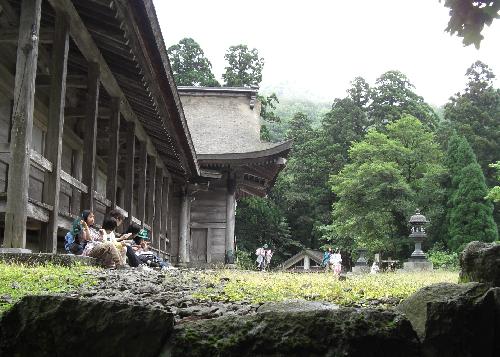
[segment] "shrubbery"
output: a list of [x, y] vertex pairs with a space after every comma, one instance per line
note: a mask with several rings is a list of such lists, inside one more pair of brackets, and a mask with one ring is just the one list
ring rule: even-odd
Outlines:
[[427, 258], [432, 262], [435, 269], [458, 270], [459, 268], [459, 254], [456, 252], [450, 252], [444, 249], [440, 245], [436, 244], [427, 254]]

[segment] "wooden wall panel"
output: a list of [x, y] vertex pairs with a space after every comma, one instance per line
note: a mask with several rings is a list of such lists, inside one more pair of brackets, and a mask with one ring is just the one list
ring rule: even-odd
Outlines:
[[8, 142], [8, 138], [10, 129], [11, 103], [11, 101], [6, 98], [0, 98], [0, 143], [4, 143]]
[[211, 241], [211, 250], [212, 262], [224, 262], [225, 256], [225, 228], [210, 228], [210, 234], [209, 238]]

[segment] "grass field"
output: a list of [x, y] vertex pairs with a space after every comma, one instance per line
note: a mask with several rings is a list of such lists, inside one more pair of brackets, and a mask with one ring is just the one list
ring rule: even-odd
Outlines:
[[84, 284], [96, 284], [95, 280], [85, 273], [91, 268], [87, 266], [79, 266], [67, 267], [52, 265], [52, 264], [31, 266], [16, 264], [0, 263], [0, 314], [12, 306], [18, 300], [24, 296], [30, 294], [35, 295], [49, 293], [54, 293], [68, 291], [78, 287]]
[[431, 272], [409, 273], [394, 273], [355, 275], [349, 276], [347, 280], [339, 281], [332, 274], [320, 273], [296, 273], [274, 272], [270, 273], [230, 270], [215, 271], [203, 273], [200, 278], [204, 286], [195, 296], [202, 299], [221, 301], [247, 301], [253, 303], [258, 303], [266, 301], [280, 301], [290, 299], [301, 299], [329, 301], [340, 305], [347, 306], [374, 299], [379, 299], [383, 300], [388, 298], [402, 300], [424, 286], [440, 282], [448, 282], [457, 283], [459, 273], [437, 270]]

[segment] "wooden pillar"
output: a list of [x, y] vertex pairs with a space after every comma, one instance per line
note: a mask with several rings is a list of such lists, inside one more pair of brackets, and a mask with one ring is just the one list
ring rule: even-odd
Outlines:
[[126, 157], [127, 164], [125, 170], [125, 176], [124, 199], [124, 209], [128, 212], [128, 216], [126, 220], [124, 230], [128, 227], [132, 221], [132, 216], [133, 196], [134, 192], [133, 188], [134, 184], [134, 168], [135, 146], [135, 122], [128, 122], [126, 128], [127, 131], [126, 134], [127, 152]]
[[48, 121], [45, 145], [45, 155], [48, 160], [52, 162], [52, 172], [46, 172], [44, 181], [43, 196], [44, 203], [51, 205], [53, 209], [49, 214], [49, 219], [47, 223], [43, 225], [41, 245], [41, 250], [46, 252], [53, 253], [57, 253], [57, 239], [60, 185], [60, 177], [64, 120], [64, 113], [66, 90], [67, 65], [69, 44], [69, 23], [67, 15], [63, 13], [56, 13], [55, 29], [51, 63], [51, 78]]
[[[71, 175], [76, 179], [81, 182], [82, 178], [83, 153], [82, 150], [72, 150], [72, 170]], [[81, 199], [81, 193], [79, 189], [72, 187], [71, 208], [71, 213], [75, 215], [80, 215]]]
[[106, 196], [111, 202], [111, 206], [108, 207], [108, 211], [115, 208], [117, 204], [117, 177], [119, 161], [119, 143], [120, 121], [120, 99], [115, 97], [111, 98], [111, 112], [109, 132], [109, 148], [107, 164], [107, 173]]
[[26, 223], [28, 204], [28, 195], [31, 145], [35, 89], [35, 83], [37, 66], [39, 33], [41, 10], [41, 0], [23, 0], [21, 4], [19, 33], [14, 91], [14, 104], [12, 116], [12, 124], [10, 148], [11, 156], [11, 162], [9, 166], [4, 236], [4, 248], [26, 248]]
[[304, 258], [304, 270], [310, 270], [310, 260], [309, 256], [305, 255]]
[[168, 175], [164, 175], [163, 185], [162, 192], [162, 197], [161, 220], [161, 230], [160, 234], [164, 237], [164, 245], [161, 250], [167, 251], [168, 241], [170, 237], [168, 226], [168, 217], [170, 206], [170, 179]]
[[83, 146], [82, 181], [87, 187], [89, 192], [82, 194], [81, 207], [82, 210], [87, 209], [94, 211], [95, 172], [96, 160], [96, 143], [99, 89], [100, 84], [99, 75], [99, 67], [97, 63], [89, 62], [88, 65], [87, 92], [87, 102], [85, 124], [85, 130]]
[[235, 202], [236, 180], [230, 175], [227, 182], [226, 209], [225, 251], [225, 264], [234, 264], [234, 258], [235, 253], [234, 244], [235, 220]]
[[[156, 157], [148, 155], [148, 168], [147, 173], [148, 177], [147, 196], [147, 222], [153, 230], [153, 221], [154, 213], [155, 205], [154, 207], [155, 191], [156, 169], [156, 161], [157, 161]], [[153, 232], [151, 232], [151, 237], [153, 237]]]
[[163, 178], [163, 170], [156, 168], [155, 192], [155, 208], [153, 222], [153, 243], [155, 247], [159, 250], [161, 249], [160, 243], [160, 239], [162, 226], [162, 200]]
[[181, 205], [181, 209], [179, 223], [179, 257], [178, 261], [179, 265], [184, 265], [189, 262], [188, 245], [189, 226], [190, 204], [190, 196], [186, 187], [182, 190]]
[[137, 217], [141, 222], [143, 227], [146, 219], [146, 209], [145, 211], [146, 203], [146, 184], [147, 156], [147, 147], [145, 141], [140, 141], [140, 147], [138, 161], [138, 196]]

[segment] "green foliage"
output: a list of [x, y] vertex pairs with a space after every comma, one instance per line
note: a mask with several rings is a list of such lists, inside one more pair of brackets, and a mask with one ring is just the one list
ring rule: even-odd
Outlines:
[[254, 270], [256, 266], [255, 261], [253, 257], [251, 252], [249, 252], [241, 250], [237, 250], [236, 253], [236, 259], [237, 267], [242, 270]]
[[[500, 186], [494, 186], [489, 192], [487, 196], [487, 198], [493, 201], [494, 202], [500, 202]], [[499, 182], [500, 180], [500, 161], [499, 161], [495, 164], [490, 164], [490, 167], [496, 169], [497, 169], [497, 177]]]
[[225, 72], [222, 76], [225, 82], [224, 86], [235, 87], [243, 87], [258, 86], [262, 80], [262, 71], [264, 64], [264, 59], [259, 57], [257, 49], [249, 49], [247, 45], [231, 46], [227, 51], [224, 57], [228, 64], [225, 68]]
[[291, 251], [297, 251], [301, 249], [301, 245], [290, 238], [290, 229], [287, 220], [279, 208], [270, 200], [258, 197], [249, 197], [240, 200], [238, 203], [236, 217], [236, 229], [235, 234], [237, 238], [238, 250], [253, 254], [257, 248], [267, 243], [274, 252], [272, 265], [278, 264], [291, 256]]
[[427, 258], [433, 263], [434, 269], [443, 269], [455, 271], [459, 270], [459, 254], [456, 252], [451, 252], [445, 249], [442, 244], [436, 243], [427, 253]]
[[448, 202], [448, 245], [453, 251], [458, 252], [468, 243], [475, 240], [490, 242], [498, 239], [498, 232], [497, 227], [493, 219], [493, 204], [484, 199], [488, 192], [483, 173], [468, 142], [465, 138], [454, 135], [450, 140], [447, 155], [446, 162], [451, 175], [451, 183]]
[[271, 141], [276, 142], [285, 140], [287, 131], [289, 130], [290, 123], [295, 114], [300, 112], [307, 116], [311, 123], [312, 127], [316, 128], [319, 127], [323, 115], [330, 109], [330, 104], [326, 103], [317, 103], [305, 100], [292, 100], [280, 97], [279, 103], [275, 103], [276, 107], [274, 111], [275, 115], [280, 119], [279, 122], [275, 121], [265, 121], [270, 133]]
[[75, 289], [85, 284], [94, 285], [98, 282], [95, 279], [84, 273], [92, 268], [78, 265], [70, 267], [59, 266], [50, 264], [44, 265], [31, 265], [13, 264], [0, 262], [0, 314], [8, 309], [17, 301], [26, 295], [34, 295], [65, 292]]
[[[291, 299], [301, 299], [323, 301], [327, 301], [344, 306], [351, 306], [355, 304], [362, 304], [368, 300], [393, 298], [399, 301], [409, 296], [422, 287], [440, 282], [456, 283], [458, 279], [456, 272], [439, 271], [416, 273], [401, 273], [369, 274], [353, 276], [343, 282], [333, 278], [332, 274], [325, 273], [311, 274], [298, 274], [283, 272], [266, 273], [258, 272], [245, 272], [230, 270], [203, 273], [200, 279], [205, 288], [193, 295], [198, 298], [215, 301], [249, 301], [253, 303], [260, 303], [268, 301], [281, 301]], [[223, 287], [219, 287], [220, 281], [227, 281]]]
[[178, 86], [191, 86], [214, 87], [219, 87], [220, 85], [215, 78], [211, 70], [212, 66], [210, 62], [205, 56], [203, 51], [197, 42], [190, 38], [183, 38], [179, 43], [168, 48], [167, 52], [169, 57], [174, 77]]
[[489, 67], [484, 63], [477, 61], [467, 70], [466, 75], [468, 79], [467, 87], [463, 93], [458, 93], [450, 98], [450, 102], [445, 105], [445, 118], [459, 134], [465, 137], [471, 145], [484, 174], [487, 179], [487, 183], [491, 185], [495, 183], [495, 173], [493, 169], [489, 167], [489, 164], [498, 160], [498, 153], [500, 153], [500, 90], [493, 88], [493, 80], [495, 76]]
[[499, 18], [500, 4], [500, 0], [445, 0], [444, 5], [450, 9], [450, 19], [446, 31], [453, 35], [457, 33], [458, 36], [463, 38], [463, 44], [466, 46], [474, 44], [476, 48], [479, 48], [481, 40], [484, 38], [481, 33], [485, 25], [491, 25], [492, 21]]
[[293, 139], [294, 146], [286, 167], [279, 177], [271, 196], [287, 215], [295, 239], [308, 248], [316, 248], [320, 235], [317, 229], [328, 220], [328, 214], [331, 203], [330, 198], [331, 194], [327, 185], [327, 181], [331, 166], [328, 160], [327, 148], [324, 144], [324, 139], [321, 132], [312, 128], [310, 119], [302, 113], [297, 113], [291, 121], [287, 133], [287, 139]]
[[387, 124], [399, 119], [404, 115], [412, 115], [421, 121], [427, 129], [433, 130], [436, 128], [439, 118], [430, 106], [422, 98], [413, 92], [414, 86], [404, 74], [398, 71], [388, 71], [380, 76], [376, 81], [376, 85], [372, 88], [370, 97], [372, 101], [369, 107], [369, 115], [371, 123], [374, 127], [380, 130]]
[[257, 96], [261, 103], [261, 111], [260, 115], [263, 120], [270, 122], [279, 122], [280, 120], [279, 116], [275, 113], [276, 106], [279, 102], [278, 98], [274, 92], [268, 96]]
[[351, 249], [359, 247], [367, 248], [373, 252], [385, 251], [394, 256], [405, 255], [408, 248], [408, 233], [407, 220], [416, 207], [421, 208], [435, 224], [428, 228], [431, 233], [435, 229], [443, 213], [440, 207], [444, 198], [444, 192], [440, 186], [446, 170], [440, 165], [442, 154], [432, 135], [417, 118], [406, 116], [395, 122], [386, 126], [386, 134], [373, 130], [369, 131], [364, 140], [353, 144], [349, 152], [350, 162], [337, 174], [331, 177], [332, 190], [338, 199], [333, 205], [333, 224], [324, 238], [334, 242], [339, 239], [355, 242]]

